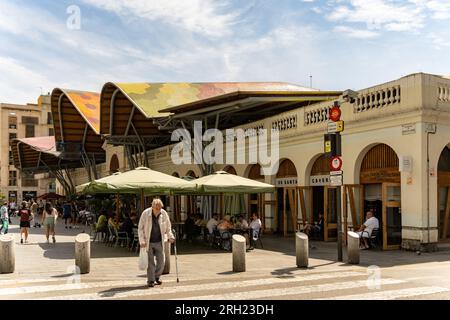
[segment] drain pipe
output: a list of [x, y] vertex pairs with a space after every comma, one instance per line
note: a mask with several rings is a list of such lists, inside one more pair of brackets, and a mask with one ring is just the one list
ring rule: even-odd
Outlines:
[[430, 244], [430, 198], [429, 194], [430, 188], [429, 182], [430, 174], [430, 167], [429, 148], [429, 136], [430, 132], [427, 127], [427, 222], [428, 242], [429, 246]]

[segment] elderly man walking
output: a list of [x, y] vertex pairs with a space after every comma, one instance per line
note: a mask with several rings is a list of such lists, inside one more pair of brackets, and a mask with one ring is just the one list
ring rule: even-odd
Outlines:
[[151, 207], [145, 210], [142, 214], [138, 226], [139, 240], [141, 248], [147, 248], [148, 256], [147, 283], [149, 287], [154, 287], [155, 283], [159, 285], [163, 284], [159, 277], [162, 275], [165, 265], [164, 246], [170, 244], [166, 242], [174, 243], [175, 239], [171, 229], [171, 224], [169, 216], [163, 208], [163, 202], [159, 199], [154, 199]]

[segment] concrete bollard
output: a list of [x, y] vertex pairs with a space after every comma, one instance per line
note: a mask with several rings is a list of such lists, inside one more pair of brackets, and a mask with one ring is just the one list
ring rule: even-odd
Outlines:
[[11, 235], [2, 235], [0, 238], [0, 274], [7, 273], [14, 273], [15, 267], [15, 258], [14, 241], [14, 237]]
[[76, 236], [75, 241], [75, 264], [79, 269], [81, 274], [85, 274], [90, 272], [90, 236], [85, 233], [81, 233]]
[[296, 257], [297, 267], [302, 268], [306, 268], [308, 267], [309, 259], [309, 242], [308, 237], [305, 233], [297, 232], [296, 235]]
[[166, 242], [164, 245], [164, 249], [165, 253], [164, 252], [165, 258], [165, 264], [163, 272], [163, 274], [169, 274], [170, 272], [170, 260], [171, 250], [171, 246], [170, 242]]
[[246, 270], [246, 238], [240, 235], [233, 235], [232, 238], [232, 256], [233, 272], [245, 272]]
[[348, 234], [347, 239], [347, 249], [348, 263], [351, 264], [359, 264], [360, 260], [360, 238], [359, 236], [356, 232], [350, 231], [346, 234]]

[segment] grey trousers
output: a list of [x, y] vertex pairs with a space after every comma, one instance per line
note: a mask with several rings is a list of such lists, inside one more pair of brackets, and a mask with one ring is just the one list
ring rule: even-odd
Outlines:
[[[159, 279], [163, 272], [165, 264], [165, 259], [162, 245], [162, 241], [157, 243], [150, 243], [150, 247], [148, 252], [148, 256], [147, 281], [150, 282], [155, 282], [156, 279]], [[154, 262], [156, 257], [156, 263]]]

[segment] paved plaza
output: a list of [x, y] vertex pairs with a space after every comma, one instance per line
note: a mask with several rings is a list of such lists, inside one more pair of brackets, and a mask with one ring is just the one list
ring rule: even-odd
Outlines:
[[138, 271], [138, 255], [120, 247], [113, 248], [97, 242], [92, 243], [91, 273], [79, 276], [73, 274], [74, 256], [74, 237], [84, 229], [80, 226], [76, 229], [65, 229], [61, 221], [57, 228], [57, 244], [46, 244], [43, 228], [32, 228], [28, 244], [20, 244], [17, 223], [14, 219], [9, 232], [15, 236], [16, 270], [14, 274], [0, 274], [0, 299], [156, 299], [209, 299], [214, 300], [253, 299], [450, 299], [450, 253], [444, 246], [439, 252], [418, 254], [414, 252], [398, 251], [362, 251], [360, 265], [350, 265], [336, 262], [336, 243], [313, 242], [310, 252], [310, 267], [306, 269], [296, 269], [294, 239], [269, 236], [263, 238], [264, 249], [258, 248], [247, 254], [247, 273], [232, 273], [231, 253], [210, 248], [200, 242], [196, 244], [178, 243], [179, 284], [176, 282], [175, 255], [171, 255], [171, 274], [163, 276], [164, 285], [147, 289], [145, 272]]

